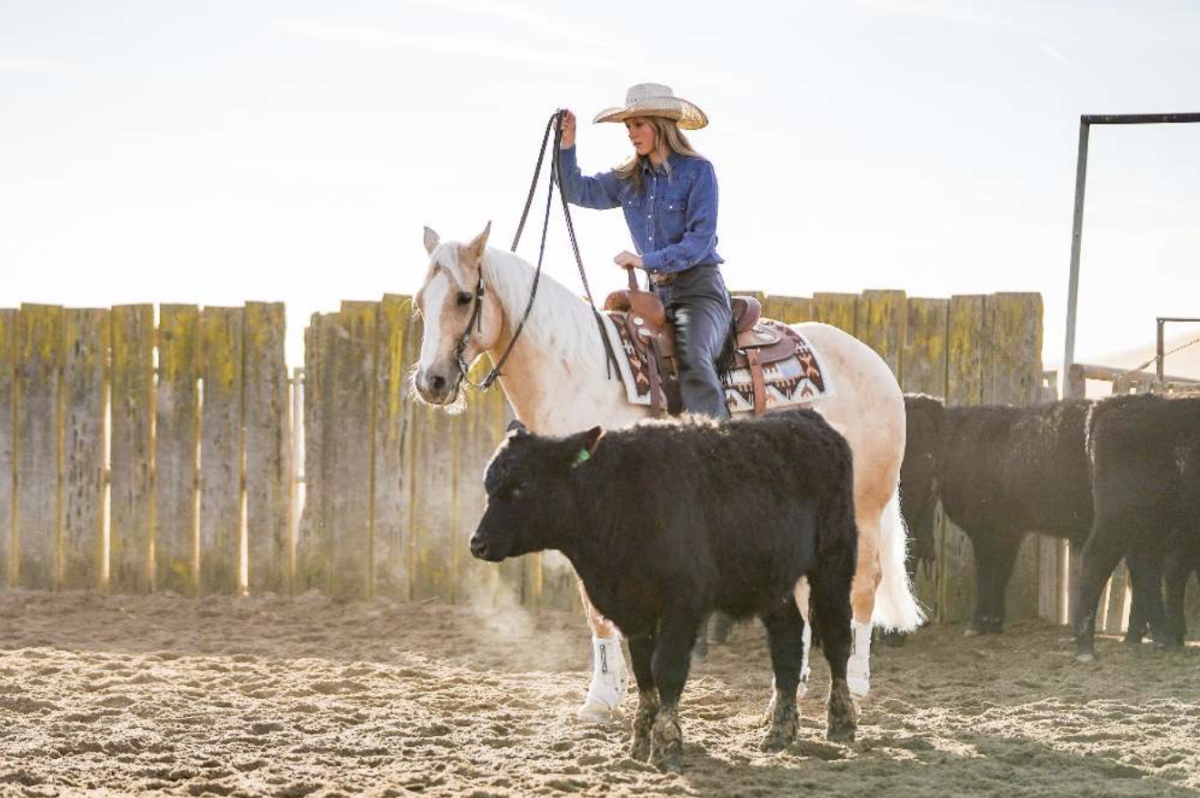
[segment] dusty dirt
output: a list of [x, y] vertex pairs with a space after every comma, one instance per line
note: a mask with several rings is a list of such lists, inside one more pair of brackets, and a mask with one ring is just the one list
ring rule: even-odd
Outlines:
[[142, 598], [12, 593], [0, 595], [0, 795], [145, 794], [268, 796], [536, 795], [745, 796], [810, 793], [825, 796], [1085, 795], [1170, 796], [1200, 794], [1200, 649], [1167, 655], [1105, 639], [1097, 665], [1075, 664], [1061, 629], [1027, 623], [1000, 637], [964, 638], [956, 625], [921, 631], [901, 649], [877, 649], [874, 696], [863, 709], [858, 742], [844, 747], [823, 741], [824, 663], [818, 658], [798, 743], [774, 757], [757, 751], [770, 680], [764, 637], [756, 624], [736, 627], [733, 641], [692, 672], [683, 709], [685, 775], [670, 777], [626, 757], [628, 726], [587, 727], [573, 721], [591, 655], [584, 623], [578, 615], [375, 602], [339, 604], [311, 594], [294, 600]]

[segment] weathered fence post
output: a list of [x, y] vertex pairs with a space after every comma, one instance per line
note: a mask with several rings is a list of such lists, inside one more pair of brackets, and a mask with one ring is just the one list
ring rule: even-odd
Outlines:
[[26, 304], [22, 306], [18, 319], [17, 404], [17, 585], [34, 589], [54, 589], [58, 584], [58, 541], [61, 525], [58, 513], [60, 488], [58, 435], [60, 420], [59, 377], [62, 354], [62, 307]]
[[246, 546], [248, 589], [253, 593], [290, 593], [292, 588], [289, 564], [288, 515], [290, 460], [289, 398], [285, 346], [286, 322], [284, 304], [250, 302], [245, 308], [244, 399], [243, 404], [246, 522]]
[[18, 311], [11, 309], [0, 309], [0, 590], [9, 587], [15, 579], [16, 513], [16, 397], [15, 393], [16, 331]]
[[321, 314], [313, 314], [305, 333], [305, 372], [303, 396], [305, 459], [305, 499], [296, 547], [296, 587], [298, 591], [313, 589], [328, 590], [328, 531], [326, 523], [326, 502], [324, 446], [328, 415], [326, 390], [325, 355], [329, 350], [328, 340], [334, 326]]
[[337, 597], [362, 597], [373, 595], [372, 568], [373, 426], [375, 412], [377, 303], [343, 302], [341, 311], [334, 317], [335, 333], [331, 338], [331, 359], [327, 362], [331, 418], [327, 423], [325, 436], [327, 521], [330, 537], [330, 592]]
[[858, 306], [858, 317], [856, 323], [857, 337], [874, 350], [887, 364], [898, 380], [902, 380], [903, 373], [902, 362], [903, 349], [906, 339], [907, 312], [906, 293], [901, 290], [868, 290], [863, 293]]
[[197, 492], [200, 420], [199, 380], [200, 376], [200, 313], [195, 305], [163, 305], [160, 309], [158, 344], [158, 376], [156, 401], [155, 448], [156, 469], [154, 485], [155, 519], [154, 529], [156, 572], [156, 588], [194, 596], [198, 588]]
[[242, 308], [205, 307], [201, 313], [201, 372], [203, 383], [201, 415], [200, 546], [198, 585], [200, 594], [234, 593], [242, 586], [239, 565], [241, 560], [242, 500], [242, 428], [244, 313]]
[[111, 366], [110, 539], [109, 586], [114, 592], [131, 593], [147, 592], [153, 587], [151, 553], [152, 517], [151, 484], [153, 380], [154, 308], [150, 304], [114, 307], [111, 316]]
[[409, 424], [408, 366], [417, 359], [421, 339], [414, 334], [411, 298], [387, 294], [378, 308], [376, 344], [377, 365], [375, 373], [373, 517], [374, 525], [372, 547], [373, 578], [377, 594], [408, 600], [411, 596], [409, 521], [410, 504], [408, 498], [411, 476], [403, 467], [408, 462]]
[[97, 589], [101, 587], [104, 562], [104, 537], [105, 416], [109, 345], [109, 312], [104, 310], [67, 309], [64, 315], [64, 360], [60, 394], [63, 406], [61, 481], [63, 485], [61, 514], [62, 530], [59, 555], [61, 579], [60, 586], [65, 589]]

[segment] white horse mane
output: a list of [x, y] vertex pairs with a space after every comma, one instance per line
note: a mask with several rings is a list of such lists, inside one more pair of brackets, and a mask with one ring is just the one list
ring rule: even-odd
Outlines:
[[[582, 298], [542, 271], [538, 284], [538, 292], [521, 337], [540, 351], [552, 350], [575, 361], [594, 359], [596, 368], [603, 368], [604, 351], [590, 307]], [[498, 298], [511, 331], [515, 332], [528, 304], [535, 273], [534, 267], [513, 252], [488, 247], [482, 260], [486, 291], [491, 291]], [[458, 261], [458, 244], [441, 246], [433, 258], [458, 285], [461, 290], [473, 292], [476, 286], [466, 280]]]

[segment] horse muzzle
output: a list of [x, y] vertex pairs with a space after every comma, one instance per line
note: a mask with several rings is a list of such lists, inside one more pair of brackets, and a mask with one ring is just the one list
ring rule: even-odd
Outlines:
[[447, 373], [434, 369], [419, 369], [414, 380], [416, 391], [421, 400], [427, 404], [434, 405], [448, 405], [456, 401], [459, 388], [459, 378], [457, 371]]

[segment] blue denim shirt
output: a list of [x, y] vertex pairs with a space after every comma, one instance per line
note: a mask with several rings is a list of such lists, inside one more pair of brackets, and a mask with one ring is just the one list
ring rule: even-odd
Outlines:
[[700, 264], [720, 264], [724, 260], [716, 253], [718, 192], [713, 166], [706, 160], [673, 153], [669, 155], [670, 175], [661, 163], [656, 170], [644, 161], [643, 192], [636, 195], [632, 181], [621, 180], [613, 170], [590, 177], [583, 176], [577, 162], [576, 147], [561, 150], [560, 171], [562, 190], [568, 201], [579, 206], [597, 209], [622, 207], [637, 251], [642, 257], [645, 270], [650, 273], [679, 272]]

